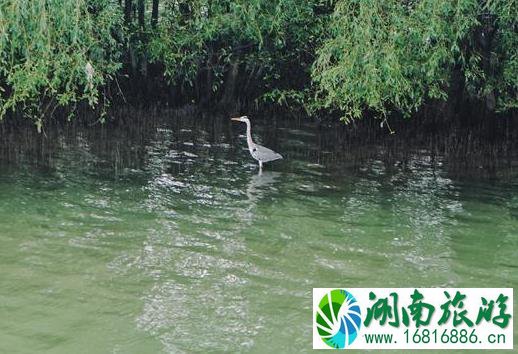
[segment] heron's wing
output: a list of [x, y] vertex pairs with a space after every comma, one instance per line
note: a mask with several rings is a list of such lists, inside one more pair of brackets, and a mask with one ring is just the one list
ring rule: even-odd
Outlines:
[[272, 150], [260, 145], [256, 145], [255, 148], [257, 149], [256, 152], [258, 159], [263, 162], [267, 162], [283, 158], [281, 155], [273, 151]]

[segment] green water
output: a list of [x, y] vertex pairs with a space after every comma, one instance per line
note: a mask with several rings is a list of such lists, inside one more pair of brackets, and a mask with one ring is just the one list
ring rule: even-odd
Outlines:
[[422, 147], [389, 154], [383, 146], [337, 153], [324, 143], [322, 134], [314, 125], [295, 122], [257, 123], [255, 138], [285, 155], [284, 160], [268, 165], [261, 176], [247, 152], [242, 128], [225, 121], [197, 123], [197, 117], [182, 118], [166, 116], [132, 130], [117, 127], [49, 128], [44, 137], [24, 128], [15, 133], [3, 133], [0, 169], [0, 352], [76, 353], [233, 352], [311, 352], [311, 296], [313, 287], [518, 287], [518, 179], [513, 175], [514, 159], [487, 175], [483, 163], [477, 171], [457, 169], [449, 159]]

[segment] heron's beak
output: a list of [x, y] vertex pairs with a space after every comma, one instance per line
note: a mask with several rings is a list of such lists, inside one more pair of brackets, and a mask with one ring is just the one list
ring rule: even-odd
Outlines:
[[231, 118], [231, 120], [236, 121], [240, 121], [240, 117], [234, 117], [236, 118]]

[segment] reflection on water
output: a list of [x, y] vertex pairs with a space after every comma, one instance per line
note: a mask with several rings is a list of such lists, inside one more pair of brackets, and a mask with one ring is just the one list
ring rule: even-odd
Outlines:
[[475, 286], [514, 287], [518, 285], [518, 183], [514, 174], [515, 158], [507, 154], [505, 163], [493, 157], [487, 161], [499, 165], [488, 173], [482, 158], [474, 169], [462, 167], [448, 154], [421, 146], [398, 148], [400, 143], [372, 145], [344, 146], [335, 130], [320, 130], [311, 123], [276, 121], [274, 130], [268, 120], [254, 124], [254, 139], [283, 153], [285, 160], [268, 164], [261, 174], [249, 155], [239, 130], [222, 117], [205, 117], [201, 114], [169, 112], [133, 121], [132, 128], [96, 127], [48, 127], [45, 138], [29, 129], [2, 130], [0, 142], [0, 319], [0, 352], [13, 352], [22, 347], [31, 352], [72, 352], [83, 346], [93, 352], [183, 352], [198, 351], [309, 352], [311, 347], [311, 291], [313, 287], [386, 287]]

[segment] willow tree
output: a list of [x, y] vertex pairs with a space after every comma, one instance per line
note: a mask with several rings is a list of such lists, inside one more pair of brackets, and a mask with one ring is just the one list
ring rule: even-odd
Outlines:
[[86, 101], [93, 107], [104, 97], [100, 91], [109, 82], [120, 67], [119, 58], [121, 53], [119, 41], [115, 40], [114, 35], [121, 35], [122, 13], [116, 0], [2, 0], [0, 4], [0, 120], [7, 112], [15, 110], [21, 111], [41, 128], [43, 117], [59, 106], [72, 106], [81, 101]]
[[230, 100], [239, 89], [240, 96], [256, 97], [263, 94], [284, 91], [301, 90], [310, 80], [309, 72], [315, 49], [323, 32], [324, 16], [320, 16], [328, 6], [329, 1], [325, 0], [300, 1], [296, 0], [254, 0], [250, 1], [210, 0], [163, 0], [164, 9], [159, 28], [159, 34], [150, 45], [150, 50], [153, 60], [164, 64], [166, 77], [173, 83], [188, 90], [192, 88], [196, 95], [207, 100], [214, 95], [223, 100]]
[[453, 94], [465, 95], [487, 101], [490, 108], [496, 104], [496, 108], [503, 111], [517, 107], [518, 67], [516, 24], [518, 7], [515, 1], [443, 0], [338, 0], [332, 18], [329, 37], [318, 51], [318, 56], [313, 68], [313, 77], [317, 90], [317, 103], [322, 107], [341, 110], [345, 121], [361, 117], [366, 110], [377, 112], [382, 117], [393, 111], [399, 111], [408, 116], [420, 108], [425, 100], [447, 100], [456, 73], [461, 77], [461, 91]]

